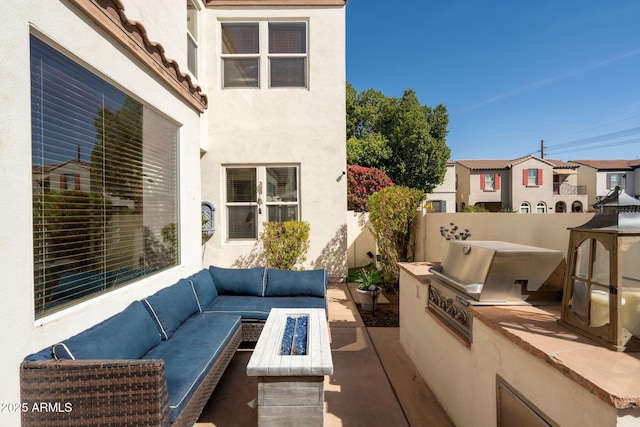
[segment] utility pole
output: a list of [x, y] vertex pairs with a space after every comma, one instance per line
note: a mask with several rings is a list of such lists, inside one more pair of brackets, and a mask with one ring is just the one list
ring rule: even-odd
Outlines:
[[544, 140], [541, 140], [540, 147], [541, 159], [544, 159]]

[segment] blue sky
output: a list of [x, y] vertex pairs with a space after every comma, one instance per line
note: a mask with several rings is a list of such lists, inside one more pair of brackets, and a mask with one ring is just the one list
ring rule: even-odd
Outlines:
[[513, 0], [349, 0], [347, 7], [347, 80], [358, 91], [374, 88], [391, 97], [401, 97], [405, 89], [414, 88], [421, 103], [433, 107], [443, 103], [449, 111], [449, 133], [447, 140], [453, 160], [494, 158], [511, 159], [531, 154], [540, 156], [540, 141], [545, 140], [545, 157], [564, 160], [589, 159], [640, 159], [640, 1], [548, 0], [527, 1]]

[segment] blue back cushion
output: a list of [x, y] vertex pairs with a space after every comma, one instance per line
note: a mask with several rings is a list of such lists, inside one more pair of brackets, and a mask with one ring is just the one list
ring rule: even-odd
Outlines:
[[189, 277], [188, 279], [192, 285], [195, 293], [200, 313], [218, 296], [218, 292], [208, 269], [204, 269], [199, 272]]
[[159, 344], [161, 340], [155, 323], [140, 301], [133, 301], [125, 310], [86, 330], [64, 341], [53, 346], [53, 355], [60, 359], [139, 359], [152, 348]]
[[157, 324], [161, 336], [164, 340], [169, 339], [178, 327], [189, 317], [196, 312], [199, 311], [197, 301], [190, 282], [185, 279], [180, 279], [177, 283], [161, 290], [155, 294], [142, 300], [145, 306]]
[[322, 269], [314, 270], [290, 271], [272, 269], [268, 269], [267, 274], [267, 282], [265, 296], [275, 296], [279, 297], [290, 296], [302, 296], [325, 297], [328, 280], [328, 276], [326, 270]]
[[219, 294], [224, 295], [237, 295], [260, 296], [264, 296], [264, 292], [266, 269], [263, 267], [259, 267], [247, 269], [232, 269], [222, 268], [210, 265], [209, 270]]

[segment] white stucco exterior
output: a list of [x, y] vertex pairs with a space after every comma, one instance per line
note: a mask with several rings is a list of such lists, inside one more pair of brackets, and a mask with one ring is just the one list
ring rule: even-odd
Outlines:
[[[347, 266], [346, 257], [347, 242], [346, 221], [346, 184], [345, 107], [345, 7], [272, 8], [265, 10], [214, 7], [206, 10], [206, 33], [217, 34], [221, 31], [219, 22], [290, 21], [308, 22], [308, 88], [268, 88], [265, 71], [261, 70], [262, 88], [244, 88], [222, 89], [220, 43], [207, 43], [206, 67], [209, 78], [206, 87], [210, 102], [207, 124], [207, 152], [202, 158], [202, 179], [203, 199], [212, 202], [216, 208], [216, 233], [203, 246], [203, 263], [225, 267], [257, 265], [258, 240], [234, 240], [227, 237], [228, 226], [225, 202], [225, 166], [297, 166], [299, 170], [299, 219], [310, 223], [310, 247], [304, 268], [328, 268], [331, 280], [342, 280], [346, 275]], [[262, 207], [258, 220], [258, 232], [266, 218], [266, 208]], [[209, 37], [209, 41], [219, 39], [219, 37]]]
[[[0, 101], [3, 113], [0, 117], [0, 169], [4, 178], [1, 196], [3, 203], [0, 226], [0, 269], [3, 278], [0, 293], [0, 314], [2, 349], [0, 404], [20, 402], [19, 365], [25, 356], [72, 335], [120, 311], [135, 299], [140, 299], [193, 273], [209, 263], [228, 265], [251, 249], [251, 245], [226, 245], [218, 231], [204, 248], [202, 240], [200, 206], [202, 200], [211, 200], [221, 213], [221, 163], [294, 163], [300, 166], [301, 205], [302, 219], [310, 221], [312, 232], [309, 266], [329, 266], [335, 274], [346, 273], [346, 179], [337, 180], [345, 167], [344, 137], [344, 8], [267, 10], [266, 16], [293, 16], [310, 21], [310, 90], [292, 91], [221, 91], [217, 85], [216, 26], [218, 16], [248, 16], [237, 10], [207, 10], [203, 1], [197, 0], [202, 16], [200, 52], [200, 84], [211, 101], [209, 109], [201, 114], [110, 36], [67, 0], [41, 2], [2, 2], [0, 12], [5, 20], [0, 36], [4, 66], [0, 72]], [[31, 33], [61, 53], [178, 125], [180, 252], [180, 265], [36, 321], [34, 314], [30, 71], [29, 42]], [[142, 23], [149, 39], [162, 45], [166, 57], [177, 61], [182, 72], [187, 70], [186, 11], [184, 2], [136, 0], [121, 0], [127, 18]], [[20, 413], [1, 412], [0, 426], [20, 425]], [[255, 17], [263, 17], [265, 11], [252, 6], [247, 13]], [[218, 221], [217, 227], [220, 231], [225, 226]], [[208, 151], [201, 161], [201, 150]]]

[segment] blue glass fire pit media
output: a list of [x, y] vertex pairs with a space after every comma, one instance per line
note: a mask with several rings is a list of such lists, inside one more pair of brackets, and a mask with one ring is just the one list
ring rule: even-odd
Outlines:
[[308, 316], [303, 315], [301, 316], [288, 316], [286, 319], [286, 323], [281, 346], [280, 355], [307, 355], [307, 342], [308, 320]]

